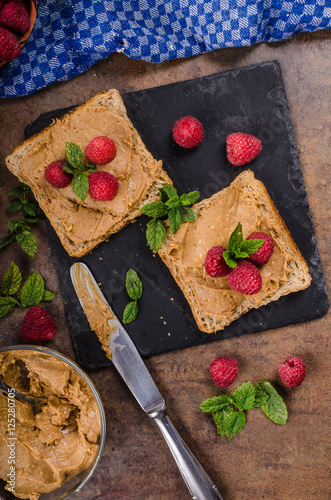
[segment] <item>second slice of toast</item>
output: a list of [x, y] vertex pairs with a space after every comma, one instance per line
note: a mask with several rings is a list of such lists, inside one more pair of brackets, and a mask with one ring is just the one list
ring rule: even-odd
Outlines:
[[[307, 288], [312, 280], [307, 265], [262, 182], [256, 179], [252, 171], [245, 170], [229, 186], [210, 197], [196, 204], [192, 207], [198, 215], [197, 221], [184, 223], [175, 235], [168, 230], [166, 237], [158, 253], [168, 268], [187, 299], [199, 329], [204, 332], [211, 333], [220, 330], [250, 310], [267, 304], [272, 301], [278, 300], [281, 296]], [[226, 248], [230, 236], [239, 221], [242, 225], [244, 240], [253, 232], [265, 232], [273, 238], [275, 245], [274, 251], [269, 261], [260, 268], [262, 279], [262, 286], [259, 292], [253, 295], [247, 295], [231, 290], [226, 277], [214, 278], [207, 274], [204, 267], [205, 258], [209, 249], [214, 246], [222, 246]]]

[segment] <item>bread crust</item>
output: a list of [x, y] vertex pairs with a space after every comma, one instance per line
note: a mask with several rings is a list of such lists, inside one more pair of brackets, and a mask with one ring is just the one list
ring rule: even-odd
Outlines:
[[169, 269], [172, 275], [184, 294], [191, 308], [193, 315], [200, 330], [207, 333], [213, 333], [223, 329], [235, 320], [253, 308], [258, 308], [272, 301], [278, 300], [281, 296], [307, 288], [311, 282], [311, 277], [306, 263], [290, 233], [262, 182], [256, 179], [252, 171], [247, 170], [239, 174], [229, 187], [225, 188], [207, 199], [203, 200], [192, 207], [198, 215], [219, 198], [225, 195], [232, 186], [236, 186], [240, 191], [242, 197], [257, 205], [261, 211], [265, 211], [269, 218], [275, 231], [282, 234], [282, 238], [285, 244], [286, 250], [291, 256], [289, 266], [291, 271], [286, 282], [280, 285], [277, 291], [263, 301], [257, 302], [254, 296], [242, 295], [230, 317], [225, 318], [220, 315], [207, 313], [198, 303], [191, 285], [182, 270], [168, 254], [167, 249], [173, 237], [168, 228], [166, 237], [158, 253]]
[[[6, 157], [6, 166], [20, 181], [30, 186], [35, 197], [41, 208], [55, 230], [63, 246], [70, 256], [77, 257], [82, 257], [103, 241], [108, 240], [111, 235], [119, 231], [127, 224], [136, 220], [141, 214], [140, 209], [143, 204], [158, 200], [159, 193], [158, 190], [166, 182], [172, 184], [171, 180], [162, 167], [162, 161], [157, 161], [147, 149], [142, 140], [139, 134], [128, 117], [124, 103], [120, 94], [115, 88], [108, 91], [99, 93], [94, 96], [56, 120], [42, 131], [29, 138], [15, 148], [13, 152]], [[95, 106], [105, 106], [109, 109], [117, 112], [123, 117], [131, 132], [133, 145], [132, 148], [135, 153], [138, 154], [143, 166], [144, 171], [147, 172], [151, 180], [151, 184], [144, 198], [137, 204], [132, 207], [110, 227], [104, 233], [101, 237], [84, 241], [77, 243], [72, 240], [61, 219], [52, 209], [51, 200], [50, 196], [46, 193], [35, 189], [31, 180], [22, 174], [20, 167], [25, 156], [35, 147], [40, 143], [41, 134], [55, 127], [61, 126], [61, 122], [71, 115], [91, 104]], [[75, 210], [75, 203], [71, 202], [72, 210]]]

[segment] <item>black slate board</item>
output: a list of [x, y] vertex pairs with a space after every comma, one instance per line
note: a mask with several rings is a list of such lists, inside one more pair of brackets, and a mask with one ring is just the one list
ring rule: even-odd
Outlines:
[[[154, 256], [146, 244], [145, 231], [148, 218], [143, 216], [100, 245], [84, 258], [76, 259], [69, 257], [48, 222], [49, 237], [60, 283], [73, 342], [79, 363], [85, 368], [94, 369], [110, 364], [90, 328], [73, 290], [69, 273], [70, 265], [77, 260], [85, 262], [90, 268], [119, 319], [129, 299], [124, 286], [126, 271], [132, 266], [142, 278], [144, 291], [139, 303], [139, 317], [126, 328], [143, 357], [213, 341], [280, 327], [321, 317], [328, 311], [329, 303], [291, 121], [279, 64], [273, 61], [223, 73], [128, 94], [122, 96], [130, 118], [154, 157], [163, 160], [165, 169], [180, 193], [198, 189], [204, 199], [228, 185], [244, 168], [231, 166], [226, 160], [225, 141], [228, 134], [237, 131], [249, 132], [263, 140], [263, 152], [249, 166], [266, 187], [308, 264], [313, 279], [310, 288], [287, 296], [264, 307], [249, 312], [216, 334], [204, 334], [198, 330], [187, 302], [166, 267], [158, 256]], [[193, 115], [203, 123], [205, 134], [203, 143], [192, 150], [184, 150], [175, 145], [171, 137], [171, 130], [175, 121], [185, 115]], [[68, 108], [45, 114], [26, 128], [26, 135], [30, 136], [48, 125], [53, 118], [63, 115]]]

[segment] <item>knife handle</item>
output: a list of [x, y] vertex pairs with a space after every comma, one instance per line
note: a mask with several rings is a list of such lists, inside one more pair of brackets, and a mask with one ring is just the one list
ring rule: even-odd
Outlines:
[[194, 500], [223, 500], [223, 497], [206, 472], [187, 446], [178, 433], [165, 411], [161, 411], [150, 416], [154, 419], [169, 447], [191, 495]]

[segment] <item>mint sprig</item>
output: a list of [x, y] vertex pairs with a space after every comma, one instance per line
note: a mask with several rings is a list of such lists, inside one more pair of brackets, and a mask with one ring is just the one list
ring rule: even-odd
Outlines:
[[[13, 261], [4, 275], [0, 292], [0, 318], [5, 316], [11, 312], [16, 306], [22, 307], [31, 307], [37, 305], [42, 301], [51, 301], [55, 296], [55, 294], [45, 289], [44, 281], [40, 273], [37, 271], [28, 278], [24, 284], [20, 292], [18, 294], [22, 281], [22, 275], [17, 265]], [[16, 299], [14, 296], [16, 293]]]
[[243, 259], [247, 258], [254, 253], [263, 245], [264, 241], [263, 239], [254, 239], [244, 240], [242, 232], [242, 224], [239, 222], [234, 230], [230, 236], [228, 244], [227, 250], [223, 252], [223, 256], [225, 260], [229, 267], [234, 268], [236, 267], [239, 259]]
[[30, 257], [35, 257], [37, 250], [37, 241], [35, 237], [31, 232], [31, 228], [30, 224], [36, 223], [44, 219], [44, 216], [37, 202], [29, 199], [27, 195], [31, 190], [29, 186], [24, 184], [11, 190], [9, 194], [11, 196], [24, 195], [19, 198], [15, 198], [8, 203], [6, 210], [9, 213], [13, 213], [22, 210], [23, 213], [18, 217], [9, 221], [8, 226], [9, 231], [0, 242], [0, 250], [9, 244], [15, 241], [20, 244], [22, 248]]
[[221, 394], [205, 400], [200, 406], [201, 411], [205, 413], [211, 413], [216, 424], [219, 436], [226, 436], [229, 440], [243, 429], [246, 423], [246, 416], [244, 412], [253, 408], [260, 407], [267, 417], [271, 419], [274, 423], [282, 425], [286, 424], [288, 414], [284, 401], [274, 388], [269, 382], [260, 382], [254, 387], [251, 382], [245, 382], [229, 395]]
[[124, 310], [123, 315], [123, 324], [127, 324], [130, 323], [136, 319], [139, 309], [137, 300], [141, 298], [142, 292], [142, 283], [137, 273], [131, 267], [126, 275], [126, 290], [128, 294], [132, 301], [127, 304]]
[[146, 204], [141, 209], [142, 213], [152, 218], [147, 225], [146, 236], [147, 242], [152, 251], [156, 252], [159, 250], [166, 235], [166, 227], [162, 218], [167, 217], [170, 230], [175, 235], [183, 222], [191, 222], [197, 220], [197, 213], [187, 206], [194, 204], [199, 199], [200, 195], [199, 191], [193, 191], [179, 196], [175, 187], [167, 183], [163, 183], [162, 189], [159, 189], [160, 196], [160, 200]]
[[96, 170], [96, 165], [85, 158], [84, 160], [84, 154], [80, 147], [76, 144], [71, 142], [67, 142], [65, 147], [66, 151], [66, 162], [62, 165], [62, 169], [67, 172], [73, 175], [73, 178], [71, 182], [71, 187], [74, 193], [83, 201], [84, 201], [88, 193], [89, 188], [88, 175], [91, 172]]

